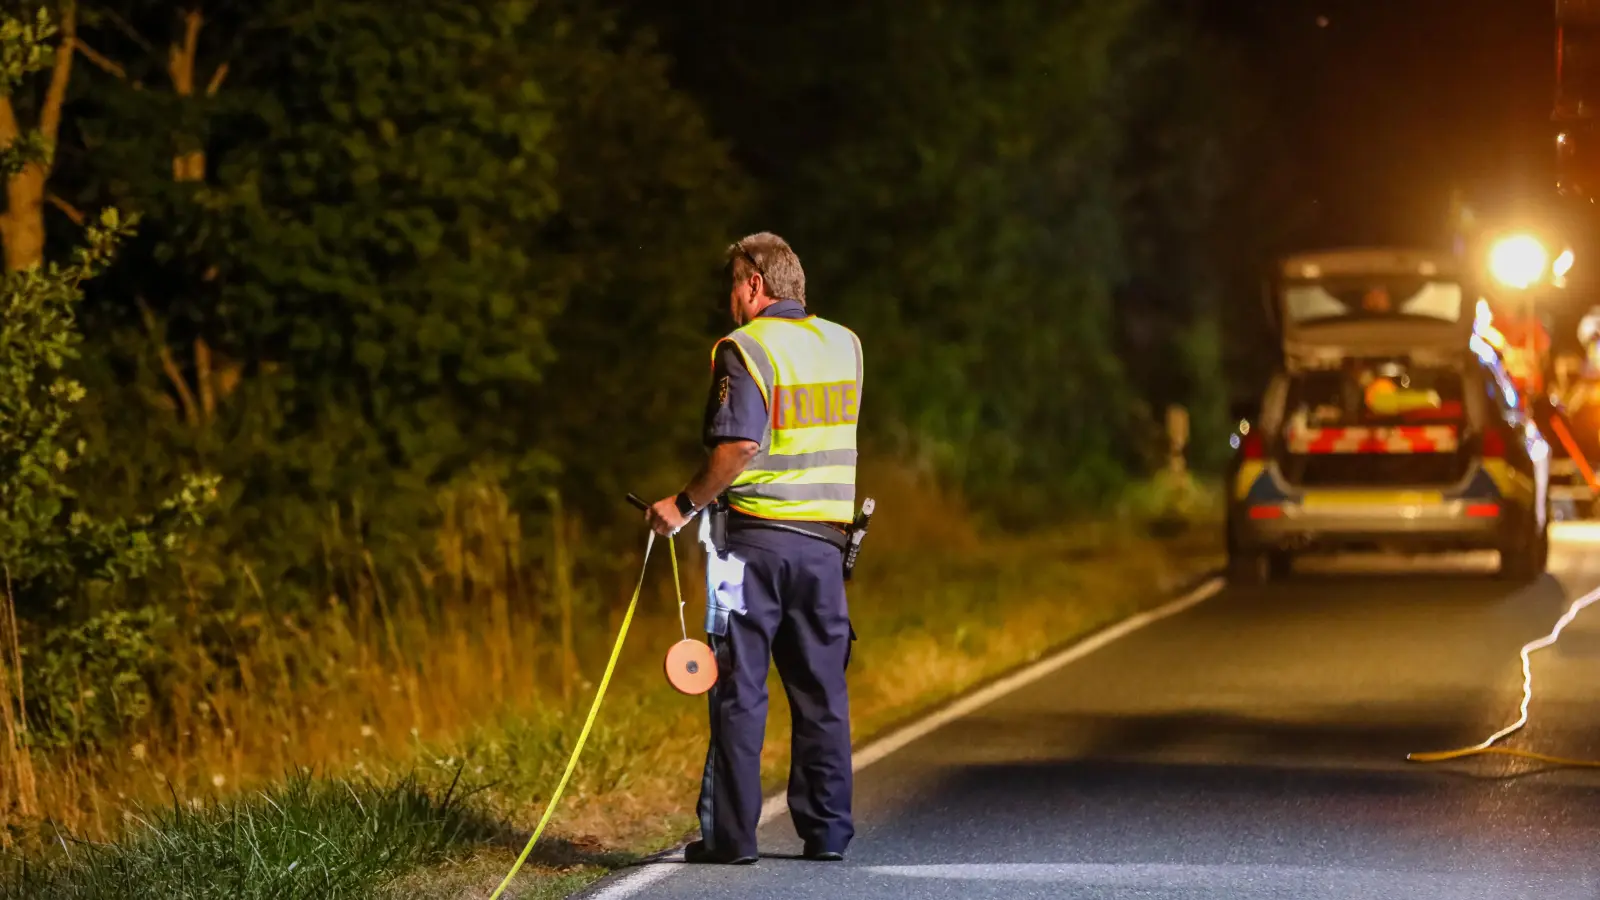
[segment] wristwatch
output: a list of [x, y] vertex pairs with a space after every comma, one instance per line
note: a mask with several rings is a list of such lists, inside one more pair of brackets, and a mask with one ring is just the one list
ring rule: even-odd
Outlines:
[[676, 507], [680, 514], [686, 518], [692, 517], [698, 511], [688, 494], [687, 491], [681, 491], [675, 498]]

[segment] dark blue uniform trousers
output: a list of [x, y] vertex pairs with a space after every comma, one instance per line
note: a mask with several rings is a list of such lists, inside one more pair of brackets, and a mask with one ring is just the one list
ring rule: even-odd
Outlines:
[[822, 540], [770, 529], [748, 528], [729, 534], [728, 549], [746, 562], [743, 593], [745, 611], [728, 613], [725, 633], [707, 635], [718, 664], [719, 678], [709, 693], [710, 739], [698, 809], [703, 839], [711, 851], [739, 856], [757, 854], [756, 830], [762, 805], [760, 761], [768, 709], [767, 679], [770, 660], [776, 664], [791, 710], [792, 729], [788, 805], [798, 836], [813, 850], [843, 852], [853, 836], [851, 738], [845, 673], [853, 639], [844, 587], [841, 551]]

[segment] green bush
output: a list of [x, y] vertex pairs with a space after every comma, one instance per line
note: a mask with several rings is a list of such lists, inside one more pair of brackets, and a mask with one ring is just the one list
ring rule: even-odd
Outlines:
[[170, 615], [155, 607], [136, 611], [116, 611], [94, 615], [80, 624], [51, 630], [36, 645], [22, 649], [33, 745], [46, 748], [100, 746], [151, 715], [155, 702], [154, 693], [164, 682], [172, 662], [162, 650], [175, 625]]

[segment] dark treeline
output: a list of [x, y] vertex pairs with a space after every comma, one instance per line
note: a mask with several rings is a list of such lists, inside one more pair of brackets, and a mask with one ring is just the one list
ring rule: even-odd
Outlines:
[[[219, 493], [167, 563], [135, 583], [102, 568], [57, 567], [13, 585], [30, 641], [69, 628], [87, 648], [108, 610], [300, 608], [340, 595], [353, 577], [404, 580], [442, 551], [435, 531], [464, 492], [503, 491], [534, 554], [555, 499], [584, 524], [579, 556], [600, 572], [616, 539], [636, 535], [624, 491], [671, 492], [695, 460], [710, 341], [726, 327], [720, 252], [738, 234], [768, 228], [791, 239], [807, 268], [812, 308], [861, 332], [868, 352], [867, 446], [946, 480], [998, 524], [1029, 525], [1093, 511], [1159, 463], [1163, 408], [1181, 403], [1194, 415], [1193, 461], [1213, 464], [1221, 453], [1230, 359], [1262, 349], [1255, 269], [1287, 218], [1270, 115], [1237, 50], [1182, 4], [1136, 0], [764, 4], [498, 0], [89, 0], [45, 6], [72, 34], [46, 42], [72, 49], [70, 70], [47, 61], [10, 77], [12, 105], [23, 122], [61, 122], [40, 196], [46, 259], [65, 259], [103, 206], [138, 217], [137, 228], [77, 306], [81, 344], [71, 370], [86, 391], [63, 432], [84, 449], [60, 481], [73, 493], [52, 515], [86, 511], [113, 522], [162, 507], [192, 478], [214, 475]], [[12, 269], [27, 264], [26, 197], [13, 190], [5, 240]], [[8, 3], [9, 15], [30, 23], [39, 4]]]

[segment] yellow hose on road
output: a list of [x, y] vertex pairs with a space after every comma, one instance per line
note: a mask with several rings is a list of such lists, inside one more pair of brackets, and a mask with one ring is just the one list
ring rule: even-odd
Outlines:
[[1566, 767], [1600, 768], [1600, 760], [1585, 760], [1559, 757], [1523, 750], [1494, 747], [1497, 742], [1523, 728], [1529, 720], [1529, 708], [1533, 694], [1530, 654], [1554, 645], [1565, 627], [1572, 622], [1583, 609], [1600, 600], [1600, 589], [1577, 599], [1548, 635], [1524, 645], [1520, 652], [1523, 675], [1523, 692], [1519, 717], [1515, 722], [1476, 745], [1452, 750], [1407, 754], [1407, 760], [1422, 763], [1435, 763], [1478, 755], [1501, 755], [1538, 761]]
[[[652, 531], [649, 535], [638, 581], [634, 590], [605, 670], [577, 742], [567, 762], [565, 770], [535, 830], [511, 869], [489, 899], [498, 900], [522, 866], [549, 822], [566, 788], [587, 741], [616, 666], [639, 599], [656, 534]], [[669, 548], [672, 560], [675, 590], [677, 594], [681, 619], [683, 603], [674, 543], [669, 536]]]

